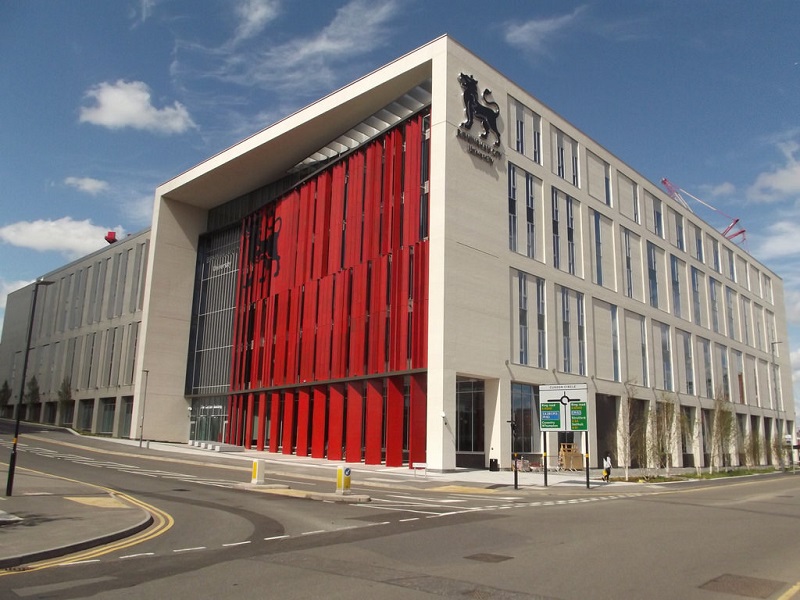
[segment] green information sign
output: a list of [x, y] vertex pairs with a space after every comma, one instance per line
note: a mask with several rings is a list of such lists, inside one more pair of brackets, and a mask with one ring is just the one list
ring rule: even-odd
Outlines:
[[562, 406], [560, 402], [542, 402], [540, 406], [540, 430], [561, 430], [561, 410]]
[[569, 402], [570, 420], [570, 431], [588, 431], [587, 406], [587, 402]]

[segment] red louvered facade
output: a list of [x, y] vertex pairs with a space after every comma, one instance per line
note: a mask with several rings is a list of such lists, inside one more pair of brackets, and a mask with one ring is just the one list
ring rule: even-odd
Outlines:
[[424, 199], [427, 154], [424, 150], [426, 114], [421, 112], [356, 150], [244, 219], [241, 228], [230, 390], [225, 441], [272, 452], [392, 466], [425, 461], [428, 277], [427, 203]]

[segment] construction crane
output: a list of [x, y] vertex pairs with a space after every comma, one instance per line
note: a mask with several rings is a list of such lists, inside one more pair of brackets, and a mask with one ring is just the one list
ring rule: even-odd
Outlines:
[[738, 243], [736, 238], [740, 237], [742, 243], [746, 242], [746, 230], [739, 225], [740, 219], [727, 215], [712, 205], [700, 199], [683, 189], [676, 186], [665, 177], [661, 181], [671, 198], [692, 212], [694, 212], [682, 196], [681, 192], [706, 207], [718, 213], [724, 217], [730, 220], [730, 224], [722, 230], [722, 234], [726, 239]]

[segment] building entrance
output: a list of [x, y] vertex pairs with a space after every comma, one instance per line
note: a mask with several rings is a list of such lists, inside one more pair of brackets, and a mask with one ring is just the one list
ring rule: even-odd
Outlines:
[[481, 380], [466, 378], [457, 378], [456, 385], [456, 467], [461, 467], [481, 469], [486, 467], [486, 462], [484, 437], [485, 405], [485, 383]]
[[191, 422], [190, 439], [194, 441], [202, 441], [221, 442], [224, 429], [227, 419], [225, 408], [225, 404], [221, 398], [214, 398], [216, 399], [194, 400], [192, 404], [192, 413]]

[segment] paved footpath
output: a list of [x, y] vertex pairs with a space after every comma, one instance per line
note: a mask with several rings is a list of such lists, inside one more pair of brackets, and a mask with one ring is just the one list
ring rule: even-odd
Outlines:
[[[0, 498], [0, 569], [12, 568], [19, 565], [53, 558], [123, 539], [149, 527], [153, 521], [151, 514], [133, 500], [100, 487], [32, 471], [18, 467], [15, 472], [13, 496]], [[0, 466], [0, 481], [7, 482], [7, 464]]]

